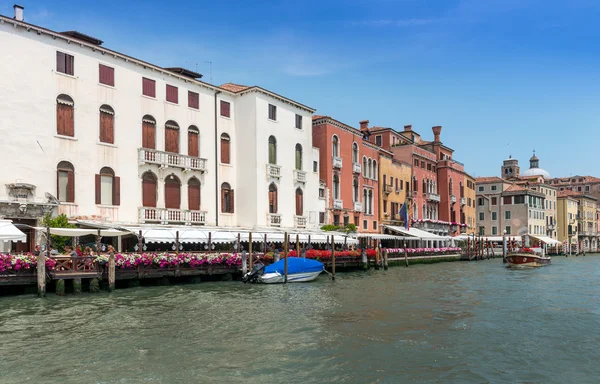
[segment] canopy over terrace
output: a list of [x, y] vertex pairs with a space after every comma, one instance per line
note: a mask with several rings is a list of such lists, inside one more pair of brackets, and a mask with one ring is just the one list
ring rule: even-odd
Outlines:
[[[128, 232], [122, 231], [115, 229], [93, 229], [71, 228], [49, 228], [49, 230], [51, 235], [70, 237], [78, 237], [90, 235], [99, 235], [103, 237], [114, 237], [123, 236], [128, 234]], [[46, 232], [48, 228], [40, 227], [33, 227], [39, 231]]]
[[540, 235], [529, 235], [533, 238], [537, 239], [542, 242], [546, 244], [552, 246], [556, 246], [561, 245], [563, 244], [559, 241], [546, 236]]
[[6, 241], [23, 242], [27, 242], [27, 236], [14, 225], [11, 220], [2, 219], [0, 222], [0, 241], [2, 242]]
[[450, 237], [441, 236], [422, 230], [415, 228], [411, 228], [407, 229], [403, 227], [398, 226], [384, 225], [383, 228], [396, 233], [400, 234], [403, 240], [407, 241], [412, 242], [411, 246], [426, 247], [437, 247], [446, 246]]

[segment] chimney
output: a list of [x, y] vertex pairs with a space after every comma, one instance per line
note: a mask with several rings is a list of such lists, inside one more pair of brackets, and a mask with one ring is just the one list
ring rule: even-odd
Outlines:
[[434, 141], [435, 143], [439, 143], [440, 141], [440, 135], [442, 130], [442, 126], [435, 126], [431, 128], [434, 134]]
[[407, 132], [411, 132], [412, 130], [412, 125], [405, 125], [404, 127], [404, 131]]
[[24, 21], [23, 14], [24, 7], [20, 5], [15, 4], [13, 7], [14, 9], [14, 19], [18, 21]]
[[368, 130], [369, 120], [363, 120], [359, 122], [361, 131]]

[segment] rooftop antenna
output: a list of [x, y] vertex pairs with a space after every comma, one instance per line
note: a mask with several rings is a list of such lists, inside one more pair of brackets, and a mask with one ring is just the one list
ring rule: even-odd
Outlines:
[[210, 66], [210, 73], [209, 71], [210, 77], [210, 81], [211, 85], [213, 83], [212, 72], [212, 61], [205, 61], [206, 64], [207, 62]]

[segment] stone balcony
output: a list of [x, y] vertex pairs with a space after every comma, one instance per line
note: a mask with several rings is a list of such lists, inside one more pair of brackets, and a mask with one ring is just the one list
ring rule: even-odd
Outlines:
[[177, 224], [192, 225], [204, 225], [206, 222], [206, 211], [202, 211], [166, 208], [146, 207], [140, 207], [138, 210], [139, 223]]
[[450, 199], [451, 203], [456, 203], [457, 201], [457, 197], [454, 195], [450, 195]]
[[266, 166], [266, 170], [267, 178], [275, 178], [277, 179], [281, 178], [281, 166], [273, 164], [267, 164]]
[[333, 168], [336, 168], [341, 169], [342, 167], [342, 159], [341, 157], [333, 156]]
[[354, 211], [357, 212], [362, 212], [363, 210], [363, 204], [360, 202], [354, 202]]
[[203, 173], [207, 172], [207, 159], [180, 154], [144, 148], [138, 148], [139, 156], [138, 160], [139, 165], [150, 164], [154, 164], [158, 165], [162, 168], [166, 168], [170, 167], [175, 168], [179, 168], [185, 170], [189, 170], [198, 171]]
[[282, 215], [273, 213], [268, 213], [267, 216], [267, 226], [272, 227], [281, 227]]
[[439, 203], [441, 199], [439, 194], [431, 193], [426, 193], [426, 199], [430, 201], [437, 202]]
[[461, 197], [460, 200], [460, 202], [461, 206], [465, 206], [466, 204], [466, 199], [465, 197]]
[[556, 229], [556, 225], [548, 225], [547, 228], [547, 230], [554, 230]]
[[343, 209], [343, 201], [340, 199], [334, 199], [333, 202], [333, 209], [335, 209], [339, 210]]
[[294, 226], [297, 228], [306, 228], [307, 224], [307, 217], [305, 216], [296, 216], [298, 215], [294, 216]]
[[304, 171], [298, 170], [294, 170], [294, 181], [300, 183], [306, 183], [307, 173]]
[[388, 195], [393, 192], [393, 186], [391, 185], [385, 184], [384, 187], [384, 194]]
[[361, 164], [359, 163], [353, 163], [353, 173], [357, 173], [360, 174], [361, 172]]

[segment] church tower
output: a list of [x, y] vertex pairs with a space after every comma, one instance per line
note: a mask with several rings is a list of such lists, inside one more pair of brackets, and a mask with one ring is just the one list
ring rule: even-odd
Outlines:
[[505, 179], [514, 178], [518, 178], [520, 175], [520, 168], [517, 159], [513, 159], [510, 155], [509, 158], [503, 161], [503, 165], [501, 169], [501, 178]]

